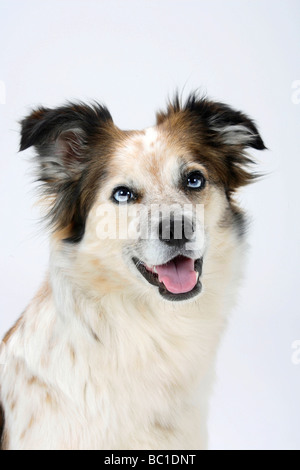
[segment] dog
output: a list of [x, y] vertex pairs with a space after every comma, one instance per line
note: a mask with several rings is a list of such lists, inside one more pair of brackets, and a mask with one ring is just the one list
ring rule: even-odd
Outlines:
[[[3, 450], [172, 449], [208, 449], [207, 419], [218, 345], [235, 300], [244, 264], [247, 218], [235, 199], [237, 190], [255, 180], [256, 176], [249, 167], [254, 162], [246, 152], [247, 147], [262, 150], [266, 148], [255, 123], [246, 114], [193, 92], [184, 102], [177, 94], [157, 116], [156, 125], [143, 131], [123, 131], [116, 126], [107, 108], [99, 104], [69, 103], [56, 109], [38, 108], [21, 122], [21, 150], [35, 147], [38, 176], [42, 190], [41, 204], [46, 213], [51, 235], [50, 267], [41, 289], [17, 322], [4, 338], [5, 365], [0, 367], [1, 443]], [[125, 222], [135, 227], [134, 236], [117, 236]], [[115, 236], [103, 236], [107, 223], [117, 228]]]

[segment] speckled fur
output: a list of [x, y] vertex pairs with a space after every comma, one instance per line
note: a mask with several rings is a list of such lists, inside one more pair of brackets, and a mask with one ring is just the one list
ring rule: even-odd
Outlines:
[[[208, 446], [207, 419], [209, 400], [214, 378], [214, 365], [219, 342], [235, 299], [244, 264], [245, 241], [237, 225], [239, 210], [232, 202], [237, 178], [225, 187], [229, 177], [220, 178], [221, 165], [213, 170], [207, 162], [218, 154], [218, 159], [225, 158], [224, 145], [235, 146], [235, 156], [246, 146], [253, 146], [253, 128], [246, 130], [247, 122], [236, 123], [238, 135], [235, 145], [233, 123], [227, 121], [210, 158], [207, 141], [203, 143], [204, 160], [193, 154], [195, 127], [189, 135], [190, 116], [175, 107], [168, 114], [159, 114], [157, 126], [146, 131], [127, 132], [110, 146], [110, 154], [101, 186], [94, 185], [93, 204], [84, 216], [85, 226], [80, 238], [67, 243], [68, 227], [60, 223], [51, 236], [51, 255], [48, 275], [39, 292], [14, 327], [5, 337], [6, 364], [0, 368], [0, 399], [4, 412], [3, 449], [204, 449]], [[98, 222], [97, 207], [108, 201], [115, 186], [133, 180], [143, 196], [143, 204], [149, 205], [158, 201], [205, 204], [205, 244], [202, 280], [203, 290], [200, 295], [186, 302], [168, 302], [159, 295], [157, 288], [148, 284], [131, 264], [127, 254], [135, 249], [134, 243], [123, 240], [99, 240], [96, 235]], [[183, 163], [186, 167], [202, 170], [208, 180], [205, 189], [196, 199], [179, 190], [175, 180]], [[27, 131], [35, 142], [30, 122]], [[151, 258], [145, 244], [139, 247]], [[35, 113], [34, 119], [43, 119], [44, 114]], [[214, 128], [223, 124], [214, 119]], [[110, 136], [118, 135], [111, 130]]]

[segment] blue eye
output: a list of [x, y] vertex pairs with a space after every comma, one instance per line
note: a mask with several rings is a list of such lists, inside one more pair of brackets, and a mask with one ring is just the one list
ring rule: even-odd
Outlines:
[[132, 191], [126, 187], [121, 187], [117, 189], [116, 189], [113, 194], [113, 199], [118, 203], [122, 204], [127, 203], [131, 200], [134, 199], [134, 196]]
[[194, 171], [189, 174], [186, 179], [186, 184], [187, 188], [197, 190], [203, 189], [205, 185], [205, 179], [203, 175], [200, 171]]

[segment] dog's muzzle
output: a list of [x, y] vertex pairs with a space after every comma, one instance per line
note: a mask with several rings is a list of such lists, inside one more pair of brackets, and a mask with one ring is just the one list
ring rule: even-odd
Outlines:
[[200, 294], [202, 290], [201, 278], [203, 262], [203, 258], [195, 260], [184, 256], [178, 256], [165, 264], [151, 267], [149, 267], [136, 257], [132, 259], [138, 270], [147, 281], [152, 285], [158, 287], [160, 295], [165, 299], [171, 301], [181, 301], [190, 299]]

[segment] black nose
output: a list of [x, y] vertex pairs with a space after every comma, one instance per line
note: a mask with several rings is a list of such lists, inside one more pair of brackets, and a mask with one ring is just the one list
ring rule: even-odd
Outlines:
[[159, 226], [159, 239], [165, 243], [171, 246], [182, 247], [188, 242], [192, 240], [194, 235], [194, 231], [192, 222], [186, 218], [178, 218], [170, 217], [172, 218], [161, 219]]

